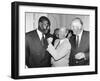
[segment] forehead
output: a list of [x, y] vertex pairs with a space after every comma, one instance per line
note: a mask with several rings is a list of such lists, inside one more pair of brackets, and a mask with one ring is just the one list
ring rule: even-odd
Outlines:
[[42, 23], [47, 24], [48, 24], [48, 21], [47, 20], [43, 20]]
[[81, 24], [80, 20], [76, 19], [72, 21], [72, 24], [76, 25], [77, 24]]
[[66, 31], [66, 29], [64, 28], [62, 28], [58, 31], [61, 33], [65, 33]]

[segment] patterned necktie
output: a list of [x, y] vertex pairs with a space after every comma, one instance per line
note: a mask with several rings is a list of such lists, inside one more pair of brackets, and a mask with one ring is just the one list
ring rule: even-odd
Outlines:
[[45, 45], [45, 41], [44, 34], [42, 34], [41, 42], [43, 46]]
[[79, 40], [79, 36], [77, 34], [76, 38], [77, 36], [76, 41], [76, 45], [78, 48]]

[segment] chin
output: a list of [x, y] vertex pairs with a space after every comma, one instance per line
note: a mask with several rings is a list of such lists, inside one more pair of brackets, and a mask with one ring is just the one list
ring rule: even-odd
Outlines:
[[49, 31], [44, 31], [44, 34], [47, 34], [48, 32]]

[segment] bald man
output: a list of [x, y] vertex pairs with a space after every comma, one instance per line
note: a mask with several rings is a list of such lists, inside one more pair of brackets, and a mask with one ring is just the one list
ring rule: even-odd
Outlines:
[[59, 29], [59, 39], [55, 40], [54, 47], [52, 44], [52, 39], [49, 38], [48, 41], [49, 44], [47, 49], [48, 51], [51, 55], [52, 56], [51, 61], [52, 67], [63, 66], [69, 66], [69, 58], [71, 47], [69, 40], [66, 38], [67, 32], [68, 34], [68, 30], [64, 27], [63, 27]]
[[74, 19], [73, 19], [71, 24], [71, 28], [73, 31], [74, 35], [70, 38], [70, 42], [72, 47], [70, 57], [70, 64], [69, 62], [70, 66], [88, 65], [89, 65], [89, 32], [84, 30], [83, 29], [83, 23], [81, 19], [80, 18], [76, 18]]

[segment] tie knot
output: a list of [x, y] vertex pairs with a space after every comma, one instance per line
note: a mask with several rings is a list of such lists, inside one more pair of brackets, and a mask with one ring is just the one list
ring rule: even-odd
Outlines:
[[79, 36], [77, 34], [76, 39], [79, 39]]
[[79, 35], [76, 36], [79, 37]]
[[44, 36], [43, 32], [42, 35], [43, 36]]

